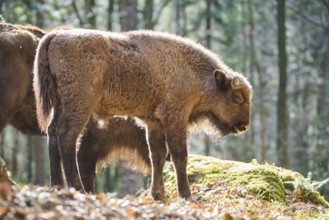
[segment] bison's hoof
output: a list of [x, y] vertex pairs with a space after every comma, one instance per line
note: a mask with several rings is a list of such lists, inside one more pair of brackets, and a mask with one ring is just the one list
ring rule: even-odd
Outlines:
[[194, 198], [194, 197], [190, 195], [191, 196], [186, 197], [185, 200], [191, 202], [197, 203], [197, 202]]
[[164, 201], [165, 197], [165, 193], [163, 192], [156, 191], [152, 191], [152, 196], [155, 201]]

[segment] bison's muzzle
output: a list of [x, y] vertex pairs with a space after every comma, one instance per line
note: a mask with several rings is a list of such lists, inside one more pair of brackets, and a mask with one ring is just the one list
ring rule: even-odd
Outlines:
[[234, 127], [236, 130], [236, 134], [239, 134], [246, 131], [250, 126], [249, 121], [247, 122], [240, 122]]

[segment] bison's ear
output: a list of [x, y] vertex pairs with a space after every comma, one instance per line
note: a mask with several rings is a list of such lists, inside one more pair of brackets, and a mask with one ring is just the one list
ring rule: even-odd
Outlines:
[[218, 87], [218, 88], [222, 90], [226, 90], [227, 86], [228, 78], [225, 72], [221, 71], [223, 70], [216, 69], [213, 74]]

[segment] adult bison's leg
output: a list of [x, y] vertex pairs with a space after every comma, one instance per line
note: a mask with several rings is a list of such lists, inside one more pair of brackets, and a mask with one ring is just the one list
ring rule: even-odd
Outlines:
[[93, 147], [91, 146], [83, 146], [82, 150], [81, 147], [78, 153], [78, 159], [79, 169], [81, 177], [81, 180], [85, 190], [88, 193], [94, 193], [94, 185], [96, 172], [96, 168], [97, 158], [98, 154], [91, 149], [86, 149], [89, 147]]
[[58, 112], [56, 112], [50, 124], [47, 129], [47, 133], [48, 151], [50, 163], [50, 175], [51, 187], [60, 187], [64, 186], [64, 184], [61, 165], [61, 161], [56, 132], [56, 127], [58, 119]]
[[163, 169], [166, 159], [167, 151], [166, 147], [166, 143], [164, 131], [162, 125], [158, 122], [147, 122], [148, 139], [150, 150], [152, 166], [152, 178], [151, 191], [152, 195], [155, 200], [164, 200], [165, 194], [164, 184], [163, 177]]
[[[79, 151], [78, 152], [78, 161], [81, 178], [85, 191], [89, 193], [93, 193], [94, 191], [94, 184], [96, 172], [96, 165], [99, 154], [100, 151], [98, 146], [97, 145], [97, 140], [93, 136], [91, 131], [87, 130], [83, 137], [81, 138]], [[90, 127], [87, 129], [92, 129], [95, 127]]]
[[[59, 118], [56, 130], [61, 158], [66, 180], [68, 187], [73, 187], [78, 190], [85, 191], [80, 177], [78, 165], [77, 160], [77, 149], [76, 144], [80, 134], [86, 125], [91, 115], [90, 111], [83, 109], [78, 109], [67, 108], [63, 109], [62, 113]], [[81, 101], [83, 100], [81, 97]]]

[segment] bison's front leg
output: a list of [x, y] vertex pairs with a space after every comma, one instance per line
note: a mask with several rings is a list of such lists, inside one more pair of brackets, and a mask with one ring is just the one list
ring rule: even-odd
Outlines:
[[[169, 105], [165, 105], [159, 106], [157, 113], [157, 117], [159, 118], [163, 125], [165, 129], [166, 143], [168, 144], [169, 152], [171, 157], [171, 161], [173, 162], [176, 174], [176, 179], [177, 189], [179, 196], [187, 200], [193, 200], [190, 189], [186, 170], [188, 157], [186, 141], [187, 139], [187, 130], [189, 110], [187, 109], [178, 109], [173, 106], [168, 101]], [[175, 101], [171, 103], [176, 103]]]
[[163, 177], [163, 169], [166, 159], [167, 152], [166, 145], [165, 137], [162, 125], [158, 122], [152, 122], [147, 122], [148, 140], [150, 151], [152, 166], [152, 175], [151, 192], [154, 199], [163, 201], [165, 197], [165, 193]]
[[186, 171], [188, 156], [186, 142], [186, 129], [184, 128], [177, 129], [171, 128], [173, 129], [167, 129], [166, 131], [167, 137], [167, 141], [172, 162], [173, 162], [176, 174], [177, 191], [178, 191], [179, 196], [186, 199], [187, 200], [193, 200], [190, 189]]

